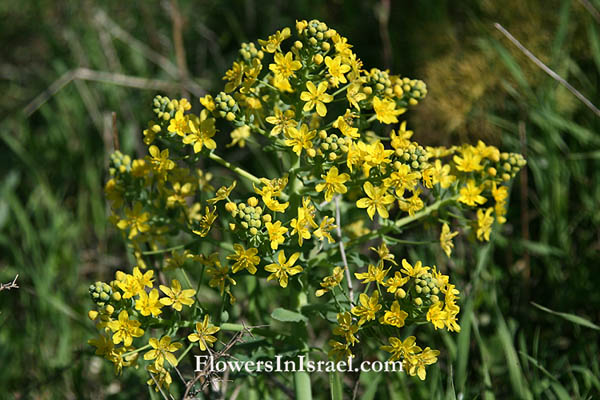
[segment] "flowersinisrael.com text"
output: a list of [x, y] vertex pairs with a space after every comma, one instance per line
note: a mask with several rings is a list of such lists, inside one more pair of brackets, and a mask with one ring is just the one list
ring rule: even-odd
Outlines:
[[195, 355], [196, 365], [196, 372], [204, 371], [215, 372], [239, 372], [244, 371], [248, 373], [275, 372], [359, 372], [394, 372], [403, 370], [401, 361], [389, 362], [384, 362], [376, 360], [372, 361], [367, 360], [363, 361], [356, 361], [351, 357], [344, 361], [337, 361], [339, 362], [321, 360], [317, 361], [307, 359], [303, 354], [294, 359], [284, 359], [279, 355], [270, 360], [249, 361], [216, 359], [211, 355]]

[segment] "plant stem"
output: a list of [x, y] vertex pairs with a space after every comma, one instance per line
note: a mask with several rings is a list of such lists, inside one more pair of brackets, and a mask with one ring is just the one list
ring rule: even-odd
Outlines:
[[339, 196], [335, 196], [336, 221], [336, 229], [338, 236], [338, 241], [342, 260], [344, 265], [345, 273], [350, 300], [351, 305], [353, 305], [354, 297], [352, 279], [349, 269], [345, 252], [341, 227], [341, 222], [339, 202]]
[[128, 356], [142, 351], [152, 346], [149, 345], [151, 344], [148, 344], [144, 346], [129, 352], [124, 353], [122, 356], [123, 360], [124, 359]]
[[209, 158], [213, 160], [232, 171], [256, 184], [261, 184], [260, 179], [243, 169], [239, 167], [235, 166], [214, 153], [210, 153]]

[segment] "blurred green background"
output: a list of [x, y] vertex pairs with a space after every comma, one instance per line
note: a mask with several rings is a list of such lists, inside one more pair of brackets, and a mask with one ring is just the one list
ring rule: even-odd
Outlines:
[[[443, 355], [424, 383], [404, 377], [362, 376], [359, 397], [367, 399], [470, 398], [600, 398], [600, 321], [600, 133], [600, 118], [529, 60], [492, 25], [499, 22], [537, 56], [598, 106], [600, 97], [600, 0], [417, 1], [230, 1], [77, 1], [25, 0], [21, 2], [0, 2], [0, 94], [0, 282], [9, 282], [19, 273], [19, 289], [0, 292], [0, 398], [147, 398], [146, 383], [132, 372], [116, 379], [110, 365], [94, 357], [86, 342], [95, 332], [86, 315], [91, 304], [87, 291], [91, 281], [108, 279], [116, 268], [128, 265], [124, 243], [107, 220], [107, 207], [103, 194], [108, 156], [113, 149], [111, 113], [115, 111], [122, 151], [141, 156], [141, 131], [151, 115], [150, 104], [155, 93], [191, 97], [195, 106], [199, 93], [220, 91], [223, 74], [235, 57], [241, 42], [263, 38], [285, 26], [293, 26], [296, 19], [321, 19], [347, 37], [366, 67], [384, 67], [402, 75], [425, 80], [430, 91], [426, 100], [406, 116], [417, 140], [425, 144], [454, 144], [482, 140], [525, 155], [529, 165], [517, 178], [511, 194], [508, 222], [486, 247], [457, 245], [456, 259], [446, 264], [462, 293], [461, 334], [436, 336]], [[274, 388], [272, 396], [286, 396]]]

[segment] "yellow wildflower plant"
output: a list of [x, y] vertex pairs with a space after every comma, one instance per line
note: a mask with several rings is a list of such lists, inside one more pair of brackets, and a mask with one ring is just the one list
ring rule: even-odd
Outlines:
[[[133, 264], [115, 273], [113, 280], [95, 282], [88, 288], [93, 305], [88, 315], [98, 332], [89, 344], [118, 371], [136, 366], [149, 377], [148, 383], [169, 397], [171, 388], [182, 383], [171, 378], [175, 365], [186, 365], [176, 372], [190, 385], [188, 393], [202, 391], [213, 376], [193, 381], [194, 356], [206, 351], [247, 360], [262, 352], [275, 353], [293, 325], [295, 339], [288, 342], [290, 353], [308, 355], [314, 347], [312, 337], [328, 337], [326, 353], [335, 359], [368, 355], [402, 363], [407, 374], [425, 380], [428, 366], [447, 356], [445, 349], [435, 350], [419, 343], [439, 331], [460, 332], [461, 285], [451, 282], [460, 271], [449, 268], [455, 243], [461, 250], [480, 241], [490, 241], [507, 220], [511, 183], [526, 162], [522, 156], [482, 143], [424, 147], [409, 128], [411, 111], [426, 99], [426, 83], [377, 68], [366, 68], [347, 38], [320, 20], [300, 20], [257, 42], [243, 43], [218, 92], [193, 101], [156, 95], [140, 138], [148, 155], [139, 159], [116, 150], [111, 156], [105, 189], [113, 223], [121, 234]], [[258, 340], [240, 345], [240, 336], [250, 333]], [[187, 337], [188, 347], [176, 356]], [[268, 329], [253, 328], [269, 324]]]

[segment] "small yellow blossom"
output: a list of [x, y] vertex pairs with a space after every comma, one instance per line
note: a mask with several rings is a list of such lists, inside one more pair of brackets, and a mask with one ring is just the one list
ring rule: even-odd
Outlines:
[[316, 191], [319, 192], [325, 191], [325, 200], [329, 202], [332, 200], [334, 194], [338, 193], [343, 194], [347, 192], [347, 187], [343, 184], [350, 179], [350, 176], [346, 173], [339, 174], [337, 167], [333, 167], [325, 174], [321, 175], [321, 178], [325, 180], [325, 183], [320, 183], [316, 185]]
[[300, 266], [293, 266], [300, 256], [299, 252], [292, 254], [286, 262], [285, 251], [281, 250], [278, 255], [277, 263], [273, 263], [265, 266], [265, 270], [272, 273], [268, 276], [267, 280], [271, 280], [275, 279], [279, 280], [279, 283], [282, 288], [286, 288], [288, 284], [288, 275], [291, 276], [295, 275], [303, 271], [303, 268]]
[[422, 266], [422, 265], [421, 261], [417, 261], [414, 266], [414, 268], [411, 264], [407, 263], [409, 262], [405, 259], [402, 260], [402, 265], [403, 267], [401, 271], [405, 274], [410, 277], [417, 278], [426, 273], [430, 270], [430, 267], [426, 266]]
[[351, 70], [350, 65], [342, 64], [342, 59], [339, 55], [333, 58], [326, 56], [324, 60], [327, 67], [330, 78], [330, 82], [333, 87], [338, 87], [340, 83], [347, 83], [346, 77], [343, 75]]
[[189, 123], [190, 133], [183, 138], [183, 144], [189, 144], [193, 146], [194, 153], [198, 153], [204, 147], [212, 150], [216, 148], [216, 143], [212, 138], [216, 131], [214, 118], [208, 118], [208, 110], [202, 110], [199, 117], [195, 116], [191, 116]]
[[489, 241], [492, 226], [495, 218], [490, 215], [494, 209], [490, 207], [491, 208], [487, 208], [485, 212], [481, 209], [478, 209], [477, 214], [477, 239], [481, 241]]
[[204, 317], [203, 322], [196, 322], [195, 327], [195, 332], [189, 335], [188, 336], [188, 340], [193, 343], [198, 342], [201, 351], [206, 351], [208, 347], [212, 347], [213, 343], [217, 341], [217, 338], [212, 335], [221, 329], [209, 323], [209, 317], [207, 313]]
[[231, 143], [227, 144], [226, 147], [231, 147], [237, 145], [241, 148], [244, 148], [246, 144], [246, 139], [250, 138], [250, 128], [248, 125], [244, 125], [233, 130], [230, 134], [232, 140]]
[[126, 347], [131, 345], [134, 337], [139, 337], [143, 335], [144, 331], [140, 328], [140, 322], [136, 320], [130, 320], [127, 311], [123, 309], [120, 313], [117, 320], [111, 321], [106, 325], [114, 332], [112, 340], [114, 344], [118, 344], [122, 342]]
[[172, 366], [177, 367], [178, 363], [177, 359], [173, 353], [177, 351], [182, 347], [182, 343], [171, 343], [171, 336], [164, 336], [159, 340], [155, 338], [149, 338], [149, 344], [153, 349], [144, 354], [144, 360], [155, 360], [154, 365], [158, 368], [162, 368], [165, 360]]
[[177, 311], [181, 311], [183, 305], [191, 306], [194, 302], [193, 298], [196, 293], [195, 289], [188, 289], [182, 290], [181, 284], [178, 280], [174, 279], [171, 284], [170, 288], [164, 285], [159, 286], [160, 290], [167, 296], [160, 299], [160, 303], [166, 306], [170, 306]]
[[271, 247], [273, 250], [277, 250], [278, 246], [285, 241], [284, 233], [288, 232], [288, 228], [282, 226], [281, 221], [276, 221], [275, 223], [267, 222], [265, 225], [267, 229], [269, 235], [269, 239], [271, 243]]
[[324, 103], [329, 103], [333, 100], [333, 96], [326, 93], [327, 87], [328, 87], [327, 82], [320, 82], [318, 88], [312, 81], [308, 81], [306, 85], [307, 91], [303, 91], [300, 96], [300, 99], [306, 102], [303, 107], [303, 111], [308, 112], [316, 107], [317, 114], [321, 117], [324, 117], [327, 113], [327, 109]]
[[152, 315], [153, 317], [158, 316], [162, 312], [161, 309], [163, 305], [159, 300], [159, 291], [156, 289], [152, 289], [148, 295], [144, 290], [139, 293], [139, 297], [135, 304], [135, 309], [139, 311], [141, 315], [146, 316]]
[[302, 124], [300, 129], [293, 127], [288, 128], [287, 135], [289, 138], [284, 141], [286, 146], [290, 146], [297, 156], [301, 155], [303, 149], [306, 150], [311, 149], [313, 146], [312, 139], [314, 139], [316, 135], [316, 130], [309, 130], [309, 128], [306, 124]]
[[440, 244], [443, 250], [448, 257], [450, 257], [452, 250], [454, 246], [452, 240], [459, 232], [450, 232], [450, 229], [447, 223], [443, 223], [442, 230], [440, 236]]
[[392, 337], [388, 338], [390, 345], [382, 346], [381, 345], [381, 349], [392, 354], [389, 361], [395, 361], [404, 359], [412, 355], [421, 351], [421, 348], [415, 344], [416, 340], [416, 336], [409, 336], [403, 342], [400, 338]]
[[400, 309], [400, 305], [398, 301], [394, 301], [390, 309], [386, 311], [384, 315], [380, 319], [380, 323], [394, 326], [400, 328], [404, 326], [406, 317], [408, 316], [408, 313]]
[[469, 206], [475, 206], [478, 204], [484, 204], [487, 199], [481, 195], [483, 188], [476, 186], [475, 181], [471, 179], [467, 183], [466, 185], [462, 187], [459, 191], [459, 196], [458, 201], [463, 203]]
[[376, 114], [376, 118], [381, 122], [385, 124], [397, 123], [398, 121], [397, 116], [402, 114], [407, 110], [403, 108], [396, 109], [396, 103], [391, 99], [385, 98], [382, 100], [377, 97], [373, 97], [373, 107]]
[[[344, 270], [340, 267], [335, 267], [333, 270], [332, 275], [324, 277], [320, 285], [323, 288], [316, 291], [315, 296], [319, 297], [330, 291], [335, 287], [339, 285], [343, 279], [344, 275]], [[339, 314], [338, 316], [338, 322], [339, 320]]]
[[375, 290], [370, 298], [366, 293], [361, 293], [359, 297], [359, 301], [360, 305], [356, 306], [351, 309], [351, 313], [360, 318], [358, 322], [359, 326], [364, 324], [364, 323], [375, 319], [375, 314], [383, 307], [379, 303], [379, 291]]
[[249, 248], [246, 250], [242, 245], [238, 244], [234, 244], [233, 246], [235, 253], [228, 256], [227, 255], [227, 259], [231, 260], [236, 262], [232, 265], [232, 272], [235, 273], [245, 268], [250, 274], [254, 275], [257, 270], [256, 266], [260, 263], [260, 257], [257, 255], [258, 251], [256, 248]]
[[383, 218], [388, 218], [389, 214], [386, 206], [394, 202], [394, 197], [388, 193], [386, 187], [374, 187], [368, 180], [363, 186], [364, 192], [369, 197], [361, 198], [356, 203], [357, 208], [367, 208], [367, 213], [372, 220], [376, 211]]

